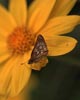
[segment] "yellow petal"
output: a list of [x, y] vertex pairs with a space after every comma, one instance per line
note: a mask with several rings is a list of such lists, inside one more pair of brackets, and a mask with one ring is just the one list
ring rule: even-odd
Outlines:
[[14, 17], [17, 23], [17, 24], [21, 26], [21, 25], [25, 25], [25, 24], [27, 20], [27, 13], [26, 0], [10, 0], [10, 4], [9, 7], [10, 11]]
[[8, 98], [5, 96], [0, 96], [0, 100], [6, 100]]
[[10, 58], [10, 54], [9, 53], [5, 53], [2, 55], [0, 55], [0, 64], [2, 64], [2, 63]]
[[0, 66], [0, 95], [7, 95], [10, 91], [9, 90], [11, 79], [12, 69], [13, 69], [15, 65], [17, 60], [19, 60], [15, 57], [12, 57], [9, 61], [8, 59], [8, 63], [7, 61], [4, 65]]
[[21, 94], [15, 97], [10, 97], [6, 100], [24, 100]]
[[8, 52], [8, 50], [6, 42], [0, 40], [0, 56], [7, 52]]
[[3, 40], [1, 38], [0, 40], [0, 64], [4, 62], [6, 60], [11, 56], [9, 53], [6, 42], [4, 40], [3, 42], [4, 38]]
[[47, 47], [48, 45], [49, 54], [47, 55], [52, 56], [56, 56], [65, 54], [71, 51], [71, 49], [72, 51], [75, 46], [76, 46], [77, 40], [76, 40], [73, 38], [65, 36], [54, 36], [54, 37], [47, 39], [46, 38]]
[[80, 16], [72, 15], [74, 16], [67, 16], [57, 17], [50, 20], [48, 22], [45, 26], [39, 33], [40, 34], [42, 34], [47, 37], [49, 36], [53, 37], [51, 36], [62, 34], [68, 33], [72, 31], [76, 25], [78, 25], [80, 20]]
[[39, 0], [35, 0], [30, 7], [29, 12], [29, 21], [28, 28], [33, 30], [34, 34], [35, 33], [44, 25], [48, 18], [51, 12], [56, 0], [45, 0], [43, 1]]
[[71, 10], [77, 1], [78, 0], [56, 0], [56, 1], [55, 5], [51, 14], [51, 17], [58, 16], [67, 15]]
[[23, 60], [22, 58], [19, 60], [19, 64], [16, 64], [16, 66], [14, 66], [12, 73], [12, 79], [11, 86], [11, 90], [10, 95], [13, 96], [14, 96], [18, 95], [27, 84], [30, 76], [31, 74], [31, 67], [30, 69], [29, 64], [25, 63], [27, 64], [22, 64]]
[[13, 30], [16, 26], [16, 22], [15, 21], [11, 15], [9, 12], [8, 14], [8, 12], [5, 8], [0, 5], [0, 34], [3, 34], [1, 35], [6, 36], [13, 31]]

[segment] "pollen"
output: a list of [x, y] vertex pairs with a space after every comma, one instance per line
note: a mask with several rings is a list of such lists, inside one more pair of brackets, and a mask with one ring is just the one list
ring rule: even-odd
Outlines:
[[8, 41], [7, 39], [9, 51], [10, 50], [12, 53], [23, 54], [28, 51], [29, 51], [32, 45], [34, 45], [34, 42], [35, 36], [29, 31], [24, 27], [20, 27], [16, 28], [8, 37]]

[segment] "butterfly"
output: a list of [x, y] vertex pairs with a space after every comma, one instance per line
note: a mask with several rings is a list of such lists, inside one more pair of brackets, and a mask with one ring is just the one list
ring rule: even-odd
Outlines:
[[37, 63], [35, 62], [41, 61], [39, 60], [43, 58], [43, 57], [48, 55], [48, 49], [45, 41], [42, 35], [38, 35], [36, 42], [31, 54], [31, 58], [29, 59], [28, 64]]

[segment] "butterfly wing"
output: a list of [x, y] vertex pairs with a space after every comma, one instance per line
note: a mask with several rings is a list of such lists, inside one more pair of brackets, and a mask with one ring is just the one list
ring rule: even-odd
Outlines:
[[31, 54], [31, 57], [28, 63], [30, 64], [36, 62], [38, 62], [43, 56], [47, 56], [48, 52], [47, 46], [44, 39], [42, 35], [39, 35], [36, 42]]

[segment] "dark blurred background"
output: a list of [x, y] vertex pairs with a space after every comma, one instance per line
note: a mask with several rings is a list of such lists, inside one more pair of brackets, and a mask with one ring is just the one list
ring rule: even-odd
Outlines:
[[[49, 61], [48, 65], [40, 71], [33, 71], [32, 74], [33, 75], [38, 78], [39, 84], [34, 88], [30, 88], [29, 93], [30, 91], [30, 96], [31, 100], [80, 100], [80, 25], [79, 25], [69, 34], [67, 35], [70, 36], [75, 37], [78, 41], [78, 43], [75, 49], [71, 52], [63, 56], [55, 57], [48, 57]], [[80, 0], [77, 0], [77, 2], [74, 7], [70, 13], [71, 15], [75, 14], [80, 15]], [[7, 9], [8, 5], [8, 1], [10, 0], [0, 0], [0, 4], [1, 2]], [[30, 5], [33, 0], [26, 0], [28, 1], [28, 5]], [[25, 100], [27, 100], [26, 98]]]

